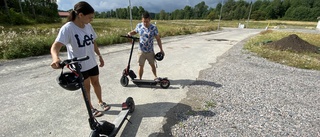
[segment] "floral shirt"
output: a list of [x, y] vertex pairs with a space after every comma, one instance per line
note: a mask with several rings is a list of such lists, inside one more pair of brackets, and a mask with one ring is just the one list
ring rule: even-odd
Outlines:
[[153, 43], [154, 36], [157, 36], [158, 34], [158, 30], [156, 26], [152, 24], [150, 24], [149, 28], [146, 28], [143, 23], [138, 23], [135, 29], [136, 32], [139, 33], [140, 37], [140, 40], [138, 50], [142, 51], [143, 52], [154, 52]]

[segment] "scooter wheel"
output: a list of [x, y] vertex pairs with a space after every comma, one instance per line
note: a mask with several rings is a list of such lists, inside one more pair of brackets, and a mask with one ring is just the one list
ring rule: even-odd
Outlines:
[[170, 81], [166, 79], [160, 81], [160, 86], [165, 89], [167, 89], [170, 85]]
[[121, 85], [124, 87], [126, 87], [128, 85], [129, 81], [128, 77], [127, 77], [123, 75], [120, 80]]
[[129, 112], [132, 113], [133, 112], [135, 108], [135, 104], [133, 98], [132, 97], [128, 97], [126, 101], [126, 103], [129, 109]]

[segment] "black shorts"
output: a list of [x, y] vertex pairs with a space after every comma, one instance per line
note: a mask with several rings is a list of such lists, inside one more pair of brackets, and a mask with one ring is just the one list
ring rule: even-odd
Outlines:
[[84, 79], [86, 79], [91, 76], [94, 76], [99, 75], [99, 70], [98, 66], [96, 66], [86, 71], [82, 72], [81, 72], [83, 76]]

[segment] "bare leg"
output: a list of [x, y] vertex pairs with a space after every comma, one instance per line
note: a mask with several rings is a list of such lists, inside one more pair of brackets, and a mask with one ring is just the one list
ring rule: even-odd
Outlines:
[[143, 74], [144, 70], [144, 65], [139, 65], [138, 71], [139, 79], [142, 79]]
[[157, 74], [155, 64], [150, 64], [154, 77], [157, 78]]
[[102, 95], [101, 86], [99, 80], [99, 75], [95, 75], [97, 76], [93, 76], [89, 77], [91, 81], [91, 83], [93, 87], [95, 93], [98, 99], [98, 103], [101, 104], [103, 102], [102, 99]]

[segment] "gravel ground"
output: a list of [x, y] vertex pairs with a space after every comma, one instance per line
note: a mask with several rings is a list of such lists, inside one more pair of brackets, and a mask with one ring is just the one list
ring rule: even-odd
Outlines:
[[164, 133], [157, 135], [160, 136], [194, 137], [237, 136], [296, 136], [320, 137], [320, 71], [306, 70], [291, 67], [271, 62], [242, 49], [245, 40], [236, 45], [218, 59], [217, 63], [212, 64], [212, 68], [207, 69], [200, 72], [199, 78], [196, 82], [189, 86], [188, 97], [167, 113], [167, 123], [163, 127]]

